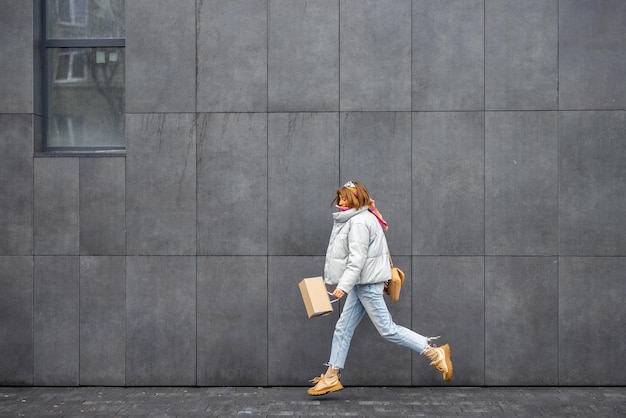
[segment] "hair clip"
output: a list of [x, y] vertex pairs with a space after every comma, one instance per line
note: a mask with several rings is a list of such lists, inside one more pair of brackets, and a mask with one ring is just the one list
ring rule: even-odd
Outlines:
[[342, 186], [345, 188], [347, 188], [353, 190], [351, 191], [355, 191], [357, 190], [356, 185], [351, 181], [349, 181]]

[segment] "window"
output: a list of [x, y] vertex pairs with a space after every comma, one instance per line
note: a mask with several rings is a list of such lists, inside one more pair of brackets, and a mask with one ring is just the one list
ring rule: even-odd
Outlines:
[[86, 66], [86, 54], [80, 51], [71, 51], [69, 52], [60, 52], [57, 57], [56, 74], [54, 78], [54, 83], [71, 82], [77, 82], [85, 80], [87, 71]]
[[79, 26], [83, 27], [87, 26], [87, 0], [57, 0], [57, 19], [60, 24]]
[[52, 141], [60, 141], [61, 137], [65, 143], [72, 146], [76, 146], [76, 139], [84, 136], [84, 121], [82, 117], [77, 117], [57, 115], [51, 120], [51, 127], [49, 134]]
[[44, 65], [44, 151], [78, 151], [123, 150], [125, 146], [125, 33], [124, 0], [44, 0], [44, 35], [42, 58]]

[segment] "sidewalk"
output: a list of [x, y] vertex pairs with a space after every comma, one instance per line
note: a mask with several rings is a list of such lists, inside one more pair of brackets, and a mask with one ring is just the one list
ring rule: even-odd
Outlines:
[[436, 417], [440, 416], [561, 417], [626, 417], [626, 388], [618, 387], [535, 388], [523, 387], [470, 388], [442, 387], [346, 387], [343, 391], [316, 398], [308, 396], [304, 387], [276, 387], [264, 388], [242, 387], [206, 388], [161, 387], [149, 388], [95, 387], [62, 388], [52, 387], [0, 387], [0, 417], [214, 417], [218, 416], [271, 417], [285, 416], [298, 417], [318, 416], [331, 417]]

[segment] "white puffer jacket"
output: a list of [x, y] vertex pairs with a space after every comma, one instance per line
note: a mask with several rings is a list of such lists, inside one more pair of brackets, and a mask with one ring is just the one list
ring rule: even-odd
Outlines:
[[376, 218], [366, 206], [359, 209], [350, 209], [346, 211], [333, 213], [334, 223], [326, 255], [324, 274], [324, 279], [327, 284], [336, 285], [340, 289], [347, 293], [357, 284], [367, 284], [383, 282], [390, 279], [391, 273], [387, 243], [383, 229]]

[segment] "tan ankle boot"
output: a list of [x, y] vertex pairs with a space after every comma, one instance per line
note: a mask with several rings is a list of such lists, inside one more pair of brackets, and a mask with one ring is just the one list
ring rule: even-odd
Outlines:
[[436, 368], [442, 374], [445, 381], [451, 381], [453, 374], [453, 368], [450, 356], [450, 348], [448, 344], [446, 344], [441, 347], [436, 347], [427, 345], [423, 353], [422, 354], [426, 356], [432, 362], [429, 364]]
[[342, 390], [343, 388], [338, 375], [331, 376], [327, 376], [323, 374], [318, 378], [313, 379], [317, 384], [313, 387], [308, 389], [308, 394], [314, 396], [324, 395], [325, 394]]
[[319, 376], [317, 376], [312, 379], [309, 380], [310, 383], [316, 384], [326, 375], [322, 374]]

